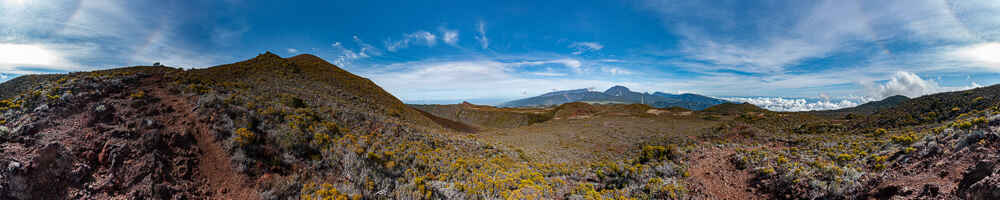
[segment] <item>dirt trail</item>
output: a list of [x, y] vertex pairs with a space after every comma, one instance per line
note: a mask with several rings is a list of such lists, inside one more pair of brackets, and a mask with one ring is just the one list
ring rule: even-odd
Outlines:
[[707, 195], [707, 199], [732, 200], [755, 199], [767, 199], [764, 197], [755, 193], [753, 188], [749, 187], [749, 182], [752, 177], [748, 172], [736, 169], [735, 167], [729, 160], [735, 152], [732, 148], [724, 148], [710, 147], [694, 153], [691, 157], [691, 167], [689, 170], [691, 177], [691, 183], [693, 183], [693, 191]]
[[190, 103], [198, 101], [192, 97], [186, 98], [180, 95], [174, 95], [168, 94], [161, 76], [157, 75], [146, 79], [141, 90], [148, 91], [148, 95], [161, 99], [162, 103], [177, 111], [169, 115], [159, 116], [166, 119], [160, 120], [166, 122], [167, 129], [183, 131], [188, 131], [195, 136], [200, 152], [198, 171], [212, 192], [212, 199], [259, 199], [254, 187], [245, 175], [239, 173], [234, 170], [227, 154], [216, 139], [208, 124], [201, 122], [202, 117], [195, 111], [195, 106]]

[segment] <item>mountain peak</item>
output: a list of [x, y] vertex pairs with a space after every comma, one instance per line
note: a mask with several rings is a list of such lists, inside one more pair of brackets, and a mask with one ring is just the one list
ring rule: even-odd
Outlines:
[[260, 54], [256, 57], [250, 60], [272, 59], [282, 59], [281, 57], [277, 55], [270, 52], [271, 51], [266, 51], [265, 53], [261, 54]]
[[881, 101], [889, 100], [894, 101], [898, 101], [907, 100], [911, 98], [901, 95], [895, 95], [893, 96], [887, 97]]
[[299, 54], [288, 59], [293, 60], [298, 60], [317, 61], [321, 61], [326, 62], [326, 61], [319, 57], [311, 54]]
[[618, 85], [615, 86], [610, 88], [604, 92], [606, 94], [616, 96], [622, 96], [631, 92], [627, 87], [626, 87]]

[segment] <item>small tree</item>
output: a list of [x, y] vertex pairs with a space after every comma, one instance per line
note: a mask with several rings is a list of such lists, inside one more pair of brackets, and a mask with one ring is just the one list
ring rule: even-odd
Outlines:
[[161, 63], [157, 62], [156, 62], [152, 65], [155, 66], [162, 66]]

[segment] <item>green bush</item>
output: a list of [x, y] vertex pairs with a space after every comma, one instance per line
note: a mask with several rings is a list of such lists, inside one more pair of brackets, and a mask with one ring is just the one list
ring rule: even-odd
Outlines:
[[918, 136], [913, 132], [908, 132], [910, 133], [899, 135], [891, 136], [891, 141], [896, 144], [908, 145], [913, 143], [917, 140]]
[[680, 154], [675, 145], [662, 146], [656, 145], [647, 145], [643, 147], [639, 160], [640, 163], [646, 163], [651, 161], [668, 160], [673, 160], [679, 157]]

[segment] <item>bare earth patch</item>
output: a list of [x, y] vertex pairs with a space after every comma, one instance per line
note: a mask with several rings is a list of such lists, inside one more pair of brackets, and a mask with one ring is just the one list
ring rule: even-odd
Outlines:
[[752, 176], [749, 172], [737, 169], [729, 160], [736, 151], [731, 148], [707, 147], [690, 155], [691, 168], [689, 168], [691, 188], [694, 193], [699, 193], [707, 196], [706, 199], [734, 200], [751, 199], [766, 199], [766, 197], [754, 193], [754, 189], [749, 187]]

